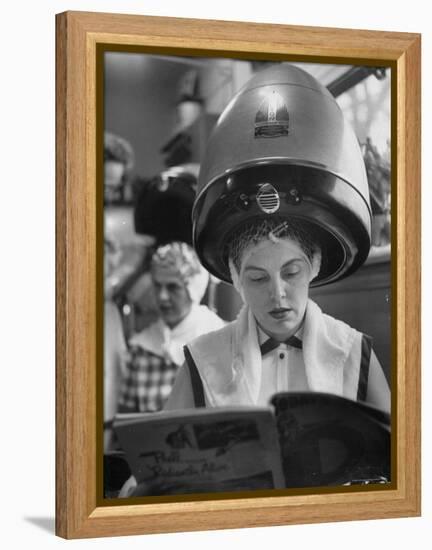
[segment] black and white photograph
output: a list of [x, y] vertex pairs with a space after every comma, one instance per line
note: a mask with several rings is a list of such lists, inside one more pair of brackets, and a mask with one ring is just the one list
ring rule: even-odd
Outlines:
[[288, 490], [372, 486], [376, 489], [392, 488], [392, 396], [396, 390], [392, 372], [392, 232], [391, 199], [392, 177], [392, 69], [387, 66], [294, 61], [280, 58], [260, 59], [171, 55], [112, 49], [103, 55], [103, 272], [104, 306], [102, 401], [103, 437], [103, 498], [139, 502], [166, 495], [240, 495], [290, 494]]

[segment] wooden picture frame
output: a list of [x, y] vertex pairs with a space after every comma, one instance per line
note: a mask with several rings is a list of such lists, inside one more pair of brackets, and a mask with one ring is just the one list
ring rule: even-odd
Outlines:
[[[56, 98], [57, 102], [56, 199], [56, 466], [56, 532], [60, 537], [75, 538], [186, 531], [411, 516], [420, 515], [420, 36], [416, 34], [184, 19], [77, 12], [57, 14]], [[290, 56], [305, 61], [311, 59], [329, 63], [340, 59], [389, 66], [392, 70], [392, 174], [395, 199], [392, 205], [394, 258], [392, 270], [394, 284], [393, 343], [392, 438], [395, 478], [385, 491], [372, 488], [342, 491], [321, 490], [312, 494], [305, 491], [293, 495], [252, 498], [222, 498], [124, 504], [100, 505], [100, 442], [96, 413], [101, 397], [97, 384], [97, 364], [100, 359], [101, 323], [97, 321], [103, 290], [97, 285], [102, 257], [97, 245], [101, 229], [100, 187], [97, 183], [97, 167], [102, 155], [96, 148], [96, 121], [100, 107], [96, 99], [96, 63], [99, 47], [104, 44], [152, 49], [165, 49], [231, 56]]]

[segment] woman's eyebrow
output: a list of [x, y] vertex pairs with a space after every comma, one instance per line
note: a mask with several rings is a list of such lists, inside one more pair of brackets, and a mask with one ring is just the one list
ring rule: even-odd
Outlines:
[[245, 267], [244, 271], [257, 270], [261, 271], [265, 271], [267, 270], [263, 267], [260, 267], [252, 265], [250, 265]]
[[285, 268], [286, 267], [294, 262], [300, 261], [304, 262], [305, 261], [304, 257], [296, 257], [298, 258], [293, 258], [282, 265], [281, 269]]

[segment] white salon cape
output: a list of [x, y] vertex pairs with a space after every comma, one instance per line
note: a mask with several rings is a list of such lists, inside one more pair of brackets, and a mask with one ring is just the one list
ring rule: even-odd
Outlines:
[[[345, 323], [323, 313], [316, 303], [309, 299], [303, 325], [298, 335], [302, 341], [302, 350], [282, 344], [262, 358], [260, 345], [266, 336], [259, 330], [249, 307], [245, 305], [240, 312], [238, 318], [220, 330], [201, 336], [189, 344], [188, 348], [198, 371], [204, 391], [206, 407], [245, 405], [266, 405], [273, 394], [283, 391], [307, 391], [329, 393], [356, 400], [359, 386], [363, 334]], [[171, 410], [194, 407], [194, 398], [189, 370], [185, 364], [180, 370], [172, 392], [164, 409]]]

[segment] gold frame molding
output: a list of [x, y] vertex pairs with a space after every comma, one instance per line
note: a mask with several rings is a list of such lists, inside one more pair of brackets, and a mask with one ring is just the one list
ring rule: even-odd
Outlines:
[[[56, 16], [56, 139], [56, 533], [63, 538], [75, 538], [155, 533], [412, 516], [420, 515], [420, 87], [420, 34], [309, 27], [79, 12], [65, 12]], [[318, 491], [313, 494], [297, 494], [243, 498], [223, 498], [150, 502], [107, 505], [98, 499], [100, 480], [99, 441], [97, 405], [101, 398], [96, 376], [101, 336], [97, 321], [102, 291], [97, 284], [102, 255], [97, 246], [100, 230], [98, 203], [97, 167], [100, 159], [97, 154], [97, 52], [104, 43], [130, 49], [194, 51], [204, 55], [251, 58], [285, 57], [302, 61], [367, 63], [392, 67], [392, 189], [394, 194], [392, 240], [394, 262], [392, 266], [393, 288], [393, 424], [396, 479], [387, 490]]]

